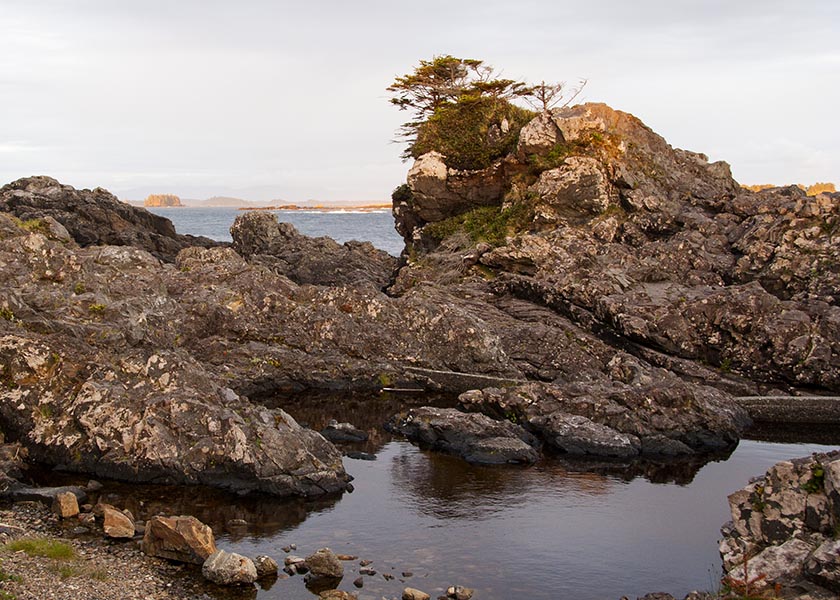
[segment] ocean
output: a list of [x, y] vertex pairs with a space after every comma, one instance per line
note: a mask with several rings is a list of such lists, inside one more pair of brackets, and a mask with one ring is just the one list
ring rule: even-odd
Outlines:
[[[376, 247], [398, 257], [404, 246], [402, 238], [395, 230], [393, 215], [390, 210], [358, 211], [279, 210], [271, 212], [277, 215], [279, 220], [293, 224], [302, 234], [314, 237], [327, 236], [341, 243], [352, 240], [369, 241]], [[171, 219], [178, 233], [204, 236], [221, 241], [232, 241], [229, 230], [235, 218], [245, 212], [234, 208], [205, 208], [180, 207], [176, 208], [147, 208], [150, 212]]]

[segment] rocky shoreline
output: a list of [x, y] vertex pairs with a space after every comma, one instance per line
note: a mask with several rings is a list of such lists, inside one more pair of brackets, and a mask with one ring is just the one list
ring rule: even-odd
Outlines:
[[[419, 156], [392, 199], [396, 225], [407, 245], [399, 260], [365, 243], [308, 238], [267, 212], [246, 212], [235, 219], [231, 245], [177, 234], [169, 221], [121, 203], [104, 189], [77, 190], [46, 177], [29, 177], [0, 187], [0, 413], [0, 428], [22, 457], [56, 469], [125, 481], [212, 486], [241, 494], [264, 493], [280, 497], [331, 497], [353, 488], [336, 446], [270, 402], [278, 393], [307, 390], [379, 390], [383, 388], [460, 391], [457, 408], [416, 407], [393, 417], [388, 427], [424, 445], [482, 464], [533, 464], [547, 451], [602, 460], [704, 456], [733, 449], [750, 418], [735, 396], [832, 395], [840, 389], [840, 193], [809, 196], [795, 186], [751, 192], [737, 185], [724, 162], [709, 163], [704, 155], [673, 148], [636, 118], [598, 103], [541, 113], [521, 129], [515, 150], [482, 169], [456, 170], [435, 150]], [[21, 488], [12, 460], [1, 487], [8, 492]]]

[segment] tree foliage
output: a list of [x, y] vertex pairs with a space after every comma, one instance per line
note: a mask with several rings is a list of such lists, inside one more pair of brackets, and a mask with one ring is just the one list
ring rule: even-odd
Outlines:
[[519, 99], [537, 110], [546, 112], [559, 105], [567, 105], [578, 96], [586, 81], [573, 89], [567, 89], [565, 83], [528, 85], [524, 82], [500, 77], [493, 68], [479, 60], [458, 58], [446, 54], [423, 61], [410, 73], [397, 78], [387, 89], [392, 95], [390, 103], [412, 113], [412, 119], [401, 126], [400, 135], [408, 144], [403, 157], [414, 158], [433, 150], [443, 153], [447, 165], [461, 169], [480, 169], [515, 149], [520, 129], [534, 116], [532, 112], [513, 103]]

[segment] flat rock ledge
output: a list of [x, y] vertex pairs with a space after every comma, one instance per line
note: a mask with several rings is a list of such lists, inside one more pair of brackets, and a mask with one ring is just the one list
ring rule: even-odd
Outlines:
[[755, 479], [747, 486], [728, 497], [733, 520], [723, 526], [720, 551], [726, 576], [723, 582], [737, 593], [754, 596], [771, 590], [785, 598], [836, 598], [840, 590], [840, 541], [837, 537], [840, 530], [840, 451], [776, 463], [763, 477]]
[[536, 462], [538, 442], [535, 437], [516, 424], [506, 421], [497, 421], [483, 414], [465, 413], [455, 409], [421, 407], [397, 414], [385, 425], [387, 429], [433, 449], [457, 455], [471, 463], [490, 464], [528, 464]]

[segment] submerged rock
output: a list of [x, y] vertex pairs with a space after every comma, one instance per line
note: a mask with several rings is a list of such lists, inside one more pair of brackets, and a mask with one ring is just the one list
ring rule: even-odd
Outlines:
[[277, 576], [279, 567], [277, 562], [271, 557], [264, 555], [258, 555], [253, 560], [256, 570], [258, 579], [269, 577]]
[[332, 442], [362, 442], [368, 440], [368, 433], [357, 428], [350, 423], [339, 423], [333, 419], [328, 422], [326, 427], [321, 431], [321, 435]]

